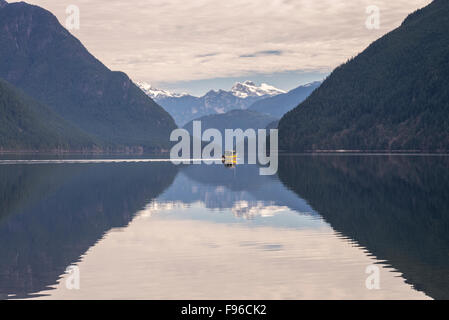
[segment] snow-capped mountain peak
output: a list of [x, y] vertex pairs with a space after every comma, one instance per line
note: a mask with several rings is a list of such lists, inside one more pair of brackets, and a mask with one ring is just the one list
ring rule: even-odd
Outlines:
[[137, 82], [136, 85], [145, 93], [153, 99], [160, 99], [172, 97], [181, 97], [187, 95], [187, 93], [180, 93], [182, 94], [175, 93], [165, 90], [159, 89], [152, 87], [152, 85], [145, 82]]
[[274, 96], [279, 94], [286, 93], [286, 92], [273, 86], [263, 83], [259, 87], [253, 82], [248, 80], [242, 83], [238, 82], [232, 87], [231, 92], [234, 96], [241, 98], [253, 97], [270, 96]]

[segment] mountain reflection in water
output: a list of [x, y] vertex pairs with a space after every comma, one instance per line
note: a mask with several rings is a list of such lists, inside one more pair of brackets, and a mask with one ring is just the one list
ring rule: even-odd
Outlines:
[[365, 248], [380, 260], [385, 260], [396, 269], [403, 273], [403, 277], [416, 289], [436, 299], [449, 299], [449, 156], [395, 156], [326, 156], [281, 158], [279, 175], [284, 184], [306, 200], [336, 231]]
[[[215, 165], [175, 166], [169, 163], [136, 163], [0, 165], [0, 242], [0, 299], [43, 296], [49, 298], [185, 298], [292, 298], [352, 299], [391, 298], [448, 298], [449, 244], [448, 228], [449, 202], [446, 191], [449, 184], [448, 157], [368, 156], [292, 156], [280, 158], [279, 177], [260, 176], [258, 167], [245, 165], [230, 169]], [[381, 290], [367, 290], [365, 286], [365, 267], [377, 263], [381, 269]], [[65, 288], [65, 268], [71, 265], [80, 266], [81, 291], [70, 291]]]

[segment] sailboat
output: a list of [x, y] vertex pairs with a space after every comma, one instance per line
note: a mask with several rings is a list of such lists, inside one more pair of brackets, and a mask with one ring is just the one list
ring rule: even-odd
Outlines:
[[236, 151], [225, 151], [225, 152], [222, 156], [222, 163], [227, 167], [235, 167], [237, 163], [237, 155]]

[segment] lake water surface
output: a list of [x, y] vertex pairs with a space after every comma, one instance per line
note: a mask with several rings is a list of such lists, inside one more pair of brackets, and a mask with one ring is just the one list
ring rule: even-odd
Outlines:
[[[218, 165], [174, 165], [169, 162], [140, 161], [30, 162], [0, 161], [0, 298], [75, 299], [437, 299], [449, 299], [449, 156], [352, 155], [280, 156], [278, 176], [260, 176], [258, 166], [241, 165], [231, 169]], [[378, 289], [371, 287], [373, 272], [379, 270]], [[70, 285], [79, 273], [79, 289]]]

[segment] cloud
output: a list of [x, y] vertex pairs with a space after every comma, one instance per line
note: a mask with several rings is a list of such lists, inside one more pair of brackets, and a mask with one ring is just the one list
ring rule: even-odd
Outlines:
[[241, 58], [251, 58], [263, 56], [278, 56], [282, 55], [282, 51], [278, 50], [264, 50], [266, 51], [261, 51], [250, 54], [246, 54], [238, 56]]
[[[233, 77], [256, 73], [266, 74], [301, 70], [305, 72], [327, 72], [361, 51], [373, 41], [399, 25], [409, 13], [428, 4], [430, 0], [257, 0], [135, 0], [131, 2], [119, 0], [76, 0], [80, 9], [81, 29], [74, 33], [93, 54], [110, 68], [128, 73], [133, 79], [147, 81], [154, 84], [223, 77]], [[28, 0], [53, 12], [64, 25], [66, 18], [65, 9], [73, 0]], [[366, 9], [370, 4], [380, 7], [380, 30], [368, 30], [365, 25], [367, 17]]]
[[207, 53], [203, 54], [199, 54], [195, 56], [197, 57], [202, 58], [215, 56], [219, 54], [217, 53]]

